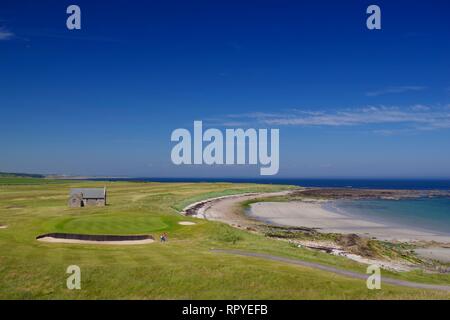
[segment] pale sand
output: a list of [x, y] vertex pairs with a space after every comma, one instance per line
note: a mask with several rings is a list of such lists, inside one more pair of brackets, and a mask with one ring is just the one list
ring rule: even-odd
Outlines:
[[9, 227], [6, 225], [0, 225], [0, 229], [5, 229]]
[[320, 202], [264, 202], [252, 204], [249, 216], [272, 224], [297, 227], [318, 228], [318, 231], [328, 233], [337, 233], [348, 234], [352, 233], [368, 237], [374, 237], [378, 239], [387, 240], [407, 241], [411, 242], [420, 241], [434, 241], [442, 243], [450, 243], [450, 235], [441, 234], [426, 230], [416, 230], [412, 228], [390, 225], [363, 218], [357, 218], [334, 212], [324, 209]]
[[199, 202], [190, 205], [183, 210], [182, 213], [186, 213], [190, 209], [196, 206], [200, 206], [195, 211], [193, 217], [219, 221], [232, 225], [248, 226], [252, 225], [245, 216], [242, 216], [239, 212], [239, 205], [243, 202], [260, 198], [274, 196], [281, 196], [289, 194], [294, 191], [280, 191], [282, 192], [262, 193], [253, 193], [234, 195], [218, 197], [209, 199]]
[[94, 244], [99, 245], [97, 244], [116, 245], [132, 245], [147, 244], [152, 243], [155, 241], [153, 239], [137, 240], [115, 241], [93, 241], [83, 240], [69, 239], [65, 239], [50, 237], [44, 237], [37, 240], [39, 241], [53, 243], [58, 243], [79, 244]]
[[416, 254], [422, 257], [441, 261], [441, 262], [450, 263], [450, 248], [434, 247], [431, 247], [427, 248], [421, 248], [415, 249]]
[[178, 223], [181, 225], [190, 226], [190, 225], [194, 225], [197, 223], [186, 221], [182, 221]]

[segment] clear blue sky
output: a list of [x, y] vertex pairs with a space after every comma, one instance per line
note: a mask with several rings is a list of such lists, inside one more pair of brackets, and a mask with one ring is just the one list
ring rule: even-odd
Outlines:
[[[299, 1], [78, 1], [36, 1], [2, 0], [0, 6], [0, 171], [10, 171], [83, 175], [114, 175], [160, 177], [205, 176], [217, 177], [258, 176], [259, 167], [237, 167], [173, 166], [170, 158], [172, 130], [181, 127], [192, 129], [193, 120], [202, 120], [209, 126], [221, 128], [232, 126], [280, 129], [280, 177], [450, 177], [450, 2], [442, 0], [420, 1]], [[82, 9], [82, 31], [66, 30], [66, 6], [77, 3]], [[366, 27], [366, 7], [377, 3], [382, 9], [382, 31], [369, 31]]]

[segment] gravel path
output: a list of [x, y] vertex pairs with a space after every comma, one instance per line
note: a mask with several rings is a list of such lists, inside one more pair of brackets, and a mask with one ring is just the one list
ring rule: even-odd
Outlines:
[[[329, 266], [323, 265], [322, 264], [295, 259], [286, 258], [268, 254], [259, 253], [234, 250], [213, 249], [212, 251], [218, 253], [230, 254], [249, 257], [252, 257], [292, 264], [318, 269], [325, 271], [334, 273], [340, 275], [363, 280], [367, 280], [369, 275], [357, 273], [357, 272], [343, 270]], [[386, 283], [394, 285], [409, 287], [419, 289], [425, 289], [440, 290], [450, 292], [450, 286], [418, 283], [396, 279], [388, 278], [381, 276], [381, 284]]]

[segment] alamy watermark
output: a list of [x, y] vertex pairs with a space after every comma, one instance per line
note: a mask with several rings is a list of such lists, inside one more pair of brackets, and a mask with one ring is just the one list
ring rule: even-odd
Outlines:
[[171, 154], [171, 160], [176, 165], [245, 165], [260, 165], [260, 175], [274, 175], [278, 173], [279, 169], [279, 129], [255, 129], [251, 128], [247, 129], [226, 129], [224, 134], [220, 129], [210, 128], [203, 132], [203, 125], [202, 121], [194, 121], [193, 135], [189, 130], [182, 128], [178, 128], [171, 133], [171, 142], [178, 142], [173, 148]]
[[366, 19], [366, 25], [369, 30], [381, 30], [381, 10], [379, 6], [377, 5], [371, 5], [367, 8], [366, 13], [371, 15]]
[[69, 290], [75, 290], [73, 289], [80, 290], [81, 288], [81, 270], [79, 266], [75, 265], [71, 265], [67, 267], [66, 272], [66, 273], [71, 275], [66, 279], [66, 285]]
[[[81, 30], [81, 9], [79, 5], [72, 4], [67, 7], [66, 12], [69, 16], [67, 17], [66, 24], [67, 29], [72, 30]], [[366, 25], [369, 30], [381, 30], [381, 9], [378, 5], [372, 4], [367, 7], [366, 12], [369, 16], [366, 21]]]
[[381, 289], [381, 270], [379, 266], [374, 264], [367, 267], [366, 273], [371, 275], [367, 278], [366, 285], [369, 290], [371, 290], [377, 289], [377, 290]]
[[66, 24], [67, 29], [72, 30], [80, 30], [81, 28], [81, 10], [79, 6], [77, 5], [69, 5], [66, 10], [66, 13], [71, 15], [67, 17]]

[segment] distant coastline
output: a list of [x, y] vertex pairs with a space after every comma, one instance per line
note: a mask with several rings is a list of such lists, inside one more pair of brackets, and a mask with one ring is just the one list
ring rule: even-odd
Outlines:
[[293, 185], [305, 187], [332, 188], [351, 188], [362, 189], [417, 190], [450, 190], [450, 179], [360, 179], [324, 179], [320, 178], [316, 179], [308, 178], [303, 179], [299, 178], [274, 178], [270, 179], [258, 178], [154, 178], [110, 177], [86, 177], [85, 180], [104, 181], [125, 181], [148, 182], [213, 182], [236, 183], [280, 184], [287, 185]]
[[450, 178], [258, 178], [240, 178], [218, 177], [214, 178], [204, 177], [141, 177], [123, 176], [79, 175], [53, 174], [25, 173], [0, 172], [0, 178], [22, 177], [25, 178], [40, 178], [52, 180], [76, 180], [99, 181], [146, 182], [168, 182], [191, 183], [200, 182], [223, 183], [246, 183], [288, 185], [293, 185], [302, 187], [319, 188], [341, 188], [387, 190], [450, 190]]
[[269, 184], [294, 185], [304, 187], [331, 188], [377, 189], [398, 190], [450, 190], [450, 178], [258, 178], [242, 178], [218, 177], [214, 178], [204, 177], [147, 177], [92, 175], [45, 174], [35, 173], [26, 173], [0, 172], [0, 177], [16, 177], [41, 178], [59, 180], [78, 180], [101, 181], [119, 181], [142, 182], [201, 182], [246, 183]]

